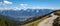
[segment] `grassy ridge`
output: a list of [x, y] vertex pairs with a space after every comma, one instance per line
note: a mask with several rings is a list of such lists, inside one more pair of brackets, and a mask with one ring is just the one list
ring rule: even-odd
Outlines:
[[49, 16], [46, 16], [38, 20], [31, 23], [29, 23], [21, 26], [36, 26], [45, 19], [49, 18], [51, 15], [47, 15]]

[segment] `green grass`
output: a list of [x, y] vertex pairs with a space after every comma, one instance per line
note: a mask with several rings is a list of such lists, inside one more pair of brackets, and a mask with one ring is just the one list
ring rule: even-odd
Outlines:
[[19, 24], [13, 22], [8, 19], [3, 18], [7, 16], [4, 16], [0, 15], [0, 26], [18, 26]]
[[[0, 16], [1, 22], [0, 20], [0, 25], [3, 26], [19, 26], [19, 24], [14, 23], [9, 20], [4, 20], [3, 17]], [[43, 17], [40, 19], [31, 23], [29, 23], [21, 26], [36, 26], [45, 19], [48, 18], [49, 18], [50, 15]], [[38, 18], [37, 16], [36, 18]]]
[[50, 17], [49, 16], [50, 16], [52, 15], [48, 15], [48, 16], [46, 16], [38, 20], [31, 23], [29, 23], [22, 26], [36, 26], [41, 22], [46, 19]]

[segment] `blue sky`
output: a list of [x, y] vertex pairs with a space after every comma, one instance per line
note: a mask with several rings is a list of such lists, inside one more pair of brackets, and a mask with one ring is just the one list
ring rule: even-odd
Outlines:
[[[5, 7], [9, 9], [9, 8], [18, 7], [30, 7], [30, 8], [34, 7], [37, 8], [35, 7], [46, 8], [60, 8], [60, 0], [5, 0], [6, 1], [10, 2], [11, 3], [13, 4], [6, 3], [6, 6]], [[4, 3], [4, 0], [1, 0], [0, 1], [0, 2]], [[3, 5], [4, 6], [0, 5], [0, 9], [1, 8], [5, 6]], [[24, 4], [21, 6], [19, 5]]]

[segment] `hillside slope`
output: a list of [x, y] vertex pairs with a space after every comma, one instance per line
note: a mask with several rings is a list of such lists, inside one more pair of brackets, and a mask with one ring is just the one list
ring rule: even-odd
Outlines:
[[19, 24], [15, 21], [11, 20], [8, 18], [7, 17], [9, 16], [6, 16], [0, 15], [0, 26], [19, 26]]
[[[51, 13], [50, 14], [54, 13], [52, 14], [54, 15], [49, 16], [47, 15], [41, 19], [38, 20], [27, 24], [21, 26], [60, 26], [60, 10], [56, 10]], [[58, 19], [57, 20], [57, 18], [58, 18]]]

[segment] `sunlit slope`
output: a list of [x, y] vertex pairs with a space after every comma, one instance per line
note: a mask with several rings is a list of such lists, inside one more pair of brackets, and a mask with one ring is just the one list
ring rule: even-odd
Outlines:
[[23, 25], [21, 26], [37, 26], [38, 24], [39, 23], [46, 19], [50, 17], [52, 15], [47, 15], [49, 16], [46, 16], [36, 21]]
[[[55, 10], [55, 11], [53, 11], [50, 15], [48, 15], [36, 21], [21, 26], [60, 26], [60, 21], [59, 20], [60, 20], [60, 10]], [[53, 15], [51, 15], [53, 13]], [[55, 20], [56, 18], [57, 20]], [[56, 21], [54, 22], [54, 20]], [[55, 24], [53, 25], [53, 23]], [[58, 18], [58, 19], [57, 18]], [[45, 23], [46, 22], [46, 23]], [[57, 22], [57, 23], [56, 22]], [[58, 23], [58, 24], [57, 24]]]

